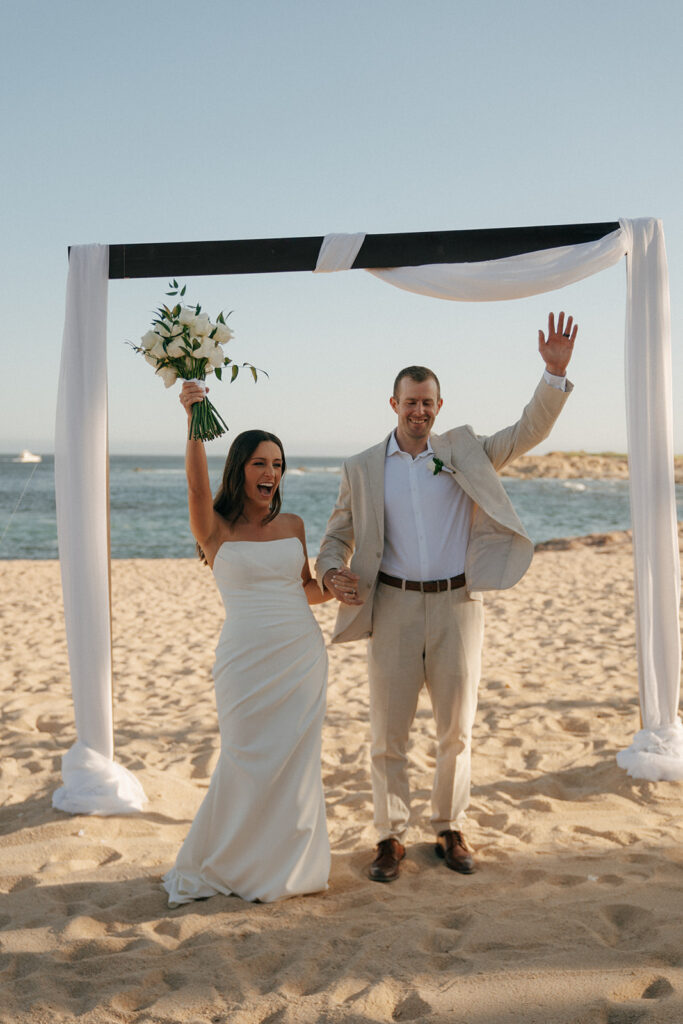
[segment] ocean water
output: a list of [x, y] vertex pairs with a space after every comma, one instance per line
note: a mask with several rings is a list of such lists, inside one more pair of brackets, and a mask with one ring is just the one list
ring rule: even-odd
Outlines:
[[[194, 556], [194, 542], [188, 526], [183, 456], [112, 456], [110, 464], [111, 524], [112, 557], [117, 558], [184, 558]], [[533, 542], [630, 528], [628, 485], [624, 480], [502, 480]], [[45, 456], [39, 465], [13, 463], [13, 455], [0, 455], [0, 559], [52, 559], [58, 557], [54, 491], [54, 465], [52, 456]], [[309, 458], [290, 456], [284, 485], [283, 510], [300, 514], [306, 525], [309, 554], [316, 554], [338, 491], [341, 458]], [[224, 459], [209, 456], [209, 470], [213, 489], [219, 485]], [[678, 518], [683, 520], [683, 485], [676, 485]]]

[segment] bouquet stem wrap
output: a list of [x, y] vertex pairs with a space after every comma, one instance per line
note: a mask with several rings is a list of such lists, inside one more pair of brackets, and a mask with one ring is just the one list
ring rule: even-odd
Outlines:
[[188, 435], [188, 440], [212, 440], [221, 436], [229, 429], [218, 411], [206, 395], [207, 389], [203, 378], [194, 377], [189, 380], [204, 389], [204, 398], [192, 406]]

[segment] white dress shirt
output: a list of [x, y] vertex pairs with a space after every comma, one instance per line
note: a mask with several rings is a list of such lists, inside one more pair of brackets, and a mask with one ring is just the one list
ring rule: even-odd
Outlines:
[[[426, 449], [414, 458], [399, 448], [394, 431], [388, 440], [384, 476], [384, 549], [380, 570], [392, 576], [413, 581], [427, 581], [450, 578], [464, 572], [473, 503], [451, 474], [443, 471], [435, 475], [430, 467], [433, 451], [430, 440]], [[557, 377], [544, 371], [545, 382], [561, 390], [566, 390], [566, 377]]]

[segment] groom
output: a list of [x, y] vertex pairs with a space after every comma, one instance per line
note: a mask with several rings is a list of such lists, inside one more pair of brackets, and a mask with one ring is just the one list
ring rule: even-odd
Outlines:
[[438, 378], [429, 368], [411, 365], [397, 375], [390, 404], [398, 419], [396, 428], [383, 442], [344, 462], [338, 499], [327, 526], [316, 567], [319, 584], [340, 602], [333, 643], [368, 638], [373, 803], [378, 842], [369, 877], [385, 883], [398, 877], [410, 812], [406, 749], [421, 687], [426, 684], [434, 712], [437, 746], [431, 820], [436, 836], [435, 852], [449, 868], [467, 874], [474, 871], [473, 857], [462, 831], [470, 790], [471, 732], [476, 709], [483, 634], [482, 591], [510, 588], [520, 580], [531, 562], [533, 548], [496, 474], [501, 468], [546, 438], [573, 388], [565, 376], [578, 329], [571, 316], [549, 314], [547, 336], [539, 330], [539, 351], [546, 365], [543, 377], [517, 423], [489, 436], [478, 436], [466, 425], [439, 435], [430, 433], [442, 405]]

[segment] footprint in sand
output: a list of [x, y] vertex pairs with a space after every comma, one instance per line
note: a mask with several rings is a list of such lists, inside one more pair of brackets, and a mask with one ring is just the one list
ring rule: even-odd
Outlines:
[[562, 874], [554, 876], [548, 878], [548, 882], [552, 885], [560, 887], [569, 888], [579, 885], [586, 881], [586, 877], [583, 875]]
[[609, 945], [618, 948], [630, 947], [637, 948], [645, 942], [652, 934], [656, 926], [656, 919], [654, 913], [648, 909], [636, 905], [626, 904], [614, 904], [601, 908], [602, 915], [610, 927], [606, 940]]
[[[647, 984], [643, 991], [638, 991], [638, 983], [635, 978], [629, 990], [615, 993], [612, 998], [623, 1005], [612, 1005], [607, 1008], [606, 1024], [636, 1024], [652, 1020], [649, 1010], [639, 1004], [640, 1000], [665, 1000], [675, 992], [674, 987], [666, 977], [660, 976]], [[667, 1016], [667, 1020], [675, 1018]]]
[[421, 998], [417, 992], [412, 992], [395, 1007], [392, 1014], [392, 1020], [396, 1021], [413, 1020], [423, 1017], [432, 1012], [432, 1006]]
[[473, 915], [468, 911], [462, 910], [444, 916], [436, 927], [430, 930], [421, 946], [428, 953], [452, 953], [462, 945], [464, 933], [471, 921]]
[[642, 993], [641, 998], [646, 999], [659, 999], [666, 998], [674, 992], [674, 987], [667, 978], [662, 976], [656, 979], [649, 984]]
[[526, 886], [535, 884], [536, 882], [545, 881], [547, 878], [547, 873], [540, 869], [535, 869], [527, 869], [521, 872], [518, 879], [520, 886]]
[[611, 844], [615, 844], [621, 846], [631, 846], [641, 838], [636, 834], [631, 832], [599, 831], [586, 826], [573, 826], [572, 831], [577, 835], [583, 835], [603, 840]]
[[[258, 1024], [280, 1024], [284, 1021], [286, 1012], [286, 1007], [282, 1007], [270, 1013], [259, 1021]], [[216, 1018], [217, 1021], [220, 1020], [222, 1024], [223, 1018]]]
[[541, 798], [530, 798], [519, 803], [519, 808], [521, 809], [547, 813], [553, 812], [553, 804], [548, 800]]
[[481, 814], [476, 818], [478, 826], [482, 828], [491, 829], [498, 831], [503, 831], [509, 820], [509, 815], [503, 812], [490, 814]]
[[111, 1001], [111, 1006], [114, 1011], [124, 1016], [149, 1007], [167, 993], [169, 987], [162, 971], [158, 970], [147, 971], [133, 977], [133, 985], [125, 991], [116, 994]]
[[166, 936], [174, 939], [179, 940], [181, 936], [181, 922], [176, 920], [163, 920], [154, 926], [153, 931], [156, 934]]
[[587, 735], [591, 730], [591, 725], [589, 721], [582, 719], [569, 716], [559, 719], [559, 725], [564, 731], [578, 735]]
[[433, 1008], [414, 989], [406, 994], [404, 986], [399, 986], [394, 980], [385, 980], [366, 987], [358, 995], [346, 1000], [346, 1004], [352, 1006], [356, 1015], [352, 1019], [361, 1019], [404, 1021], [416, 1020], [432, 1014]]

